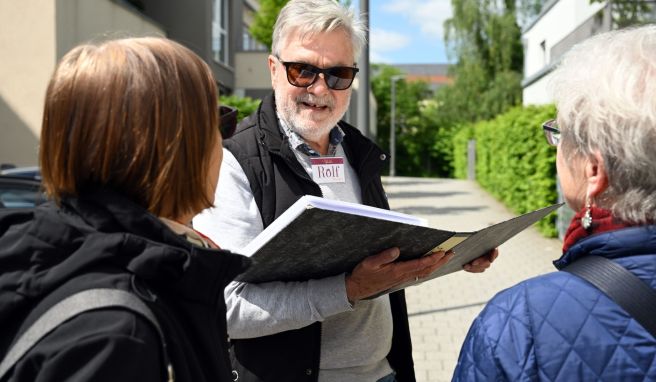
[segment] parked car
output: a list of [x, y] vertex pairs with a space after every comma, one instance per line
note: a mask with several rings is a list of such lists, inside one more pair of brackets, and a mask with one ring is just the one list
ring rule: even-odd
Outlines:
[[23, 177], [29, 178], [41, 181], [41, 176], [39, 167], [35, 166], [17, 167], [12, 165], [2, 164], [0, 167], [0, 175], [14, 176]]
[[0, 208], [20, 208], [33, 207], [47, 201], [41, 187], [41, 177], [38, 167], [16, 167], [4, 165], [0, 171]]

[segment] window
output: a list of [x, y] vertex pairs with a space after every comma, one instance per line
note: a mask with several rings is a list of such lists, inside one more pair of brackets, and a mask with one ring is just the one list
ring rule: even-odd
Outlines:
[[542, 61], [543, 66], [546, 66], [548, 63], [546, 47], [546, 40], [544, 40], [540, 42], [540, 46], [542, 55]]
[[242, 47], [244, 51], [264, 51], [268, 49], [261, 43], [256, 40], [251, 34], [248, 26], [246, 24], [243, 29], [243, 47]]
[[220, 63], [227, 64], [228, 62], [228, 0], [214, 0], [213, 9], [212, 34], [212, 48], [214, 60]]

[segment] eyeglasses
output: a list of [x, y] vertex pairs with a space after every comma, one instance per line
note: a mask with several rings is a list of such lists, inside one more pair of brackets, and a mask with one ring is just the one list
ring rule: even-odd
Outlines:
[[344, 90], [350, 87], [356, 75], [359, 71], [359, 68], [342, 66], [333, 67], [322, 69], [310, 64], [298, 62], [289, 62], [283, 61], [278, 57], [276, 57], [280, 62], [285, 67], [288, 81], [292, 86], [307, 88], [316, 82], [319, 77], [319, 74], [323, 74], [326, 84], [330, 89], [337, 90]]
[[238, 110], [234, 108], [227, 106], [222, 105], [218, 107], [219, 115], [219, 128], [221, 135], [222, 139], [227, 139], [231, 137], [234, 133], [237, 126], [237, 122]]
[[553, 146], [557, 146], [560, 142], [561, 134], [555, 119], [551, 119], [546, 121], [542, 126], [546, 139], [549, 145]]

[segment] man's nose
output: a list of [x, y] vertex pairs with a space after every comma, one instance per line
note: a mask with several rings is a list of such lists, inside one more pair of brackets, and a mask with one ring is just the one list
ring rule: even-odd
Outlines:
[[327, 84], [324, 73], [321, 73], [317, 74], [318, 77], [313, 84], [312, 84], [307, 88], [308, 92], [316, 93], [325, 92], [330, 90]]

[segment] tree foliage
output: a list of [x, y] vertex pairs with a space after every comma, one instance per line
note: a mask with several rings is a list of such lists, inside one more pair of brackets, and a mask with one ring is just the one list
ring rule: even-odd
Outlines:
[[256, 14], [254, 20], [249, 29], [252, 36], [258, 41], [265, 45], [271, 50], [272, 40], [272, 31], [279, 13], [282, 8], [289, 0], [259, 0], [260, 8]]
[[230, 106], [238, 110], [238, 115], [237, 120], [240, 121], [255, 111], [259, 105], [260, 100], [253, 99], [249, 97], [240, 97], [233, 95], [227, 96], [221, 95], [219, 98], [219, 104], [223, 105]]
[[638, 25], [656, 21], [654, 18], [654, 9], [656, 6], [653, 1], [639, 0], [590, 0], [590, 3], [607, 3], [610, 5], [612, 25], [614, 29], [622, 28], [634, 25]]
[[452, 0], [453, 17], [445, 22], [445, 39], [451, 56], [455, 56], [457, 62], [453, 68], [454, 84], [443, 91], [440, 97], [459, 113], [453, 122], [472, 121], [490, 118], [521, 102], [521, 74], [523, 70], [523, 49], [521, 43], [521, 33], [518, 21], [518, 8], [515, 0]]
[[[430, 169], [433, 159], [431, 155], [431, 148], [435, 138], [432, 131], [425, 124], [425, 118], [421, 115], [426, 108], [425, 103], [430, 97], [430, 91], [426, 82], [418, 81], [407, 81], [402, 79], [395, 82], [396, 146], [396, 173], [400, 175], [407, 175], [426, 176], [431, 175]], [[377, 102], [377, 120], [378, 132], [377, 143], [387, 150], [390, 142], [392, 77], [402, 74], [400, 70], [391, 66], [374, 64], [371, 71], [376, 74], [371, 78], [371, 87]]]
[[[521, 83], [523, 67], [523, 49], [521, 43], [521, 32], [517, 20], [519, 11], [514, 0], [452, 0], [453, 17], [445, 23], [446, 37], [450, 52], [458, 60], [451, 68], [453, 83], [439, 89], [436, 95], [428, 101], [420, 102], [411, 98], [407, 98], [421, 107], [409, 108], [406, 115], [410, 128], [401, 129], [399, 136], [399, 147], [397, 151], [397, 163], [411, 165], [399, 166], [399, 175], [410, 175], [453, 176], [453, 155], [452, 136], [463, 123], [489, 119], [521, 103]], [[387, 131], [389, 117], [385, 115], [389, 110], [379, 97], [389, 92], [389, 84], [377, 96], [379, 111], [379, 132]], [[381, 80], [389, 82], [389, 78], [383, 75]]]
[[[429, 144], [407, 143], [398, 155], [411, 153], [414, 146], [430, 147], [427, 153], [419, 150], [424, 164], [419, 171], [407, 175], [422, 175], [453, 176], [453, 148], [452, 137], [463, 124], [492, 118], [521, 103], [522, 88], [521, 83], [523, 68], [523, 52], [519, 20], [527, 20], [539, 11], [542, 0], [452, 0], [453, 17], [445, 23], [445, 35], [450, 57], [456, 61], [450, 72], [454, 82], [439, 89], [436, 95], [428, 102], [420, 103], [424, 106], [418, 109], [420, 139], [429, 140]], [[399, 158], [399, 162], [418, 161], [417, 157], [405, 159]]]

